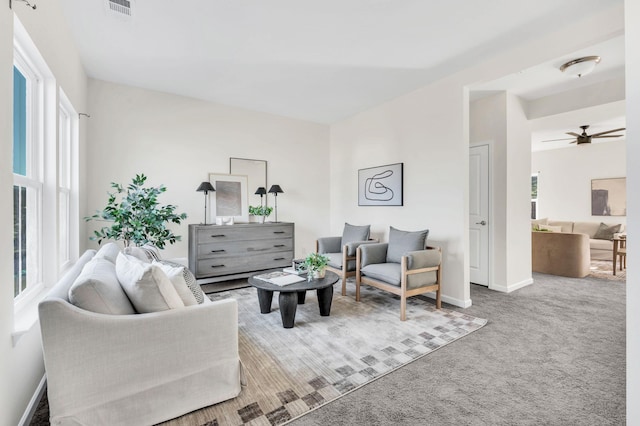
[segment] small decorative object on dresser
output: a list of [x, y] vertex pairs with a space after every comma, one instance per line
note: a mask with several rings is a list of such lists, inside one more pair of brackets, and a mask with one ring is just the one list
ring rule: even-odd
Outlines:
[[294, 223], [267, 223], [263, 224], [251, 223], [222, 226], [207, 226], [193, 224], [189, 225], [189, 268], [200, 284], [217, 282], [246, 277], [262, 271], [290, 266], [293, 260], [294, 248]]

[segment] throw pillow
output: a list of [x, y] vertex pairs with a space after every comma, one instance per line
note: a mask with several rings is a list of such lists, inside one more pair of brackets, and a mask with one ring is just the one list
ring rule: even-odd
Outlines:
[[621, 224], [610, 226], [604, 223], [601, 223], [593, 238], [596, 239], [608, 240], [612, 240], [615, 233], [620, 232]]
[[114, 242], [110, 242], [100, 247], [97, 253], [95, 254], [94, 259], [102, 258], [106, 259], [115, 265], [118, 254], [120, 250], [119, 246]]
[[539, 219], [532, 219], [531, 222], [532, 229], [535, 230], [539, 229], [538, 225], [547, 225], [548, 223], [548, 218], [543, 218]]
[[144, 313], [160, 311], [183, 307], [185, 306], [183, 302], [172, 283], [159, 266], [143, 262], [132, 256], [120, 253], [116, 262], [116, 273], [121, 285], [138, 313]]
[[155, 261], [151, 263], [160, 267], [165, 273], [170, 280], [183, 302], [185, 306], [189, 306], [198, 304], [196, 297], [187, 284], [185, 278], [185, 266], [176, 263], [164, 261]]
[[370, 225], [363, 226], [359, 226], [351, 225], [345, 222], [341, 243], [341, 247], [352, 242], [367, 241], [370, 235]]
[[161, 260], [160, 258], [158, 249], [153, 246], [149, 245], [142, 246], [131, 246], [124, 249], [124, 253], [135, 257], [140, 260], [149, 263]]
[[408, 252], [422, 250], [426, 247], [426, 240], [429, 232], [428, 228], [427, 230], [416, 231], [412, 232], [399, 230], [393, 227], [390, 227], [389, 238], [386, 261], [388, 262], [399, 263], [401, 262], [401, 257]]
[[115, 264], [111, 262], [106, 258], [97, 258], [95, 257], [84, 266], [80, 274], [69, 289], [69, 301], [77, 307], [93, 312], [107, 314], [119, 315], [134, 314], [135, 310], [121, 286], [117, 278], [115, 268]]
[[533, 230], [539, 231], [554, 232], [562, 232], [562, 226], [542, 225], [538, 225], [538, 228]]

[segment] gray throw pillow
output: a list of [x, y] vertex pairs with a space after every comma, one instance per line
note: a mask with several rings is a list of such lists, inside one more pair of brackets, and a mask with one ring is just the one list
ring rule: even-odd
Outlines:
[[610, 226], [602, 222], [599, 227], [594, 236], [594, 239], [611, 240], [613, 239], [614, 234], [620, 232], [621, 224]]
[[369, 239], [370, 233], [370, 225], [363, 226], [359, 226], [351, 225], [345, 222], [342, 238], [341, 244], [342, 248], [345, 245], [353, 242], [366, 241]]
[[175, 267], [183, 267], [183, 277], [186, 284], [189, 289], [193, 294], [198, 304], [204, 303], [204, 294], [200, 286], [196, 281], [195, 277], [191, 271], [186, 267], [176, 262], [169, 261], [165, 260], [161, 260], [160, 263], [161, 263]]
[[416, 231], [412, 232], [399, 230], [393, 227], [390, 227], [389, 238], [386, 261], [400, 264], [402, 256], [411, 251], [423, 250], [426, 245], [426, 240], [429, 232], [428, 228], [427, 230]]

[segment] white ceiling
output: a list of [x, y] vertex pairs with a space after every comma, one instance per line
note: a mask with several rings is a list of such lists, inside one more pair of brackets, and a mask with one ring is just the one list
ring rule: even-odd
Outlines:
[[[442, 1], [438, 0], [185, 0], [181, 2], [165, 0], [132, 0], [132, 19], [123, 19], [107, 11], [106, 0], [61, 0], [88, 75], [93, 78], [323, 123], [331, 123], [413, 90], [481, 58], [518, 45], [555, 29], [573, 19], [591, 15], [620, 4], [624, 0], [538, 0], [534, 1], [478, 0]], [[538, 87], [522, 93], [527, 96], [553, 89]], [[603, 58], [602, 69], [608, 66]]]

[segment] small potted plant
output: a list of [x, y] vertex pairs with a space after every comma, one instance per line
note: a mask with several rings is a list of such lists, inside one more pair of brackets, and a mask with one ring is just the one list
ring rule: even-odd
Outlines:
[[324, 278], [325, 274], [325, 270], [328, 263], [329, 259], [326, 255], [317, 253], [310, 253], [305, 259], [303, 265], [302, 263], [303, 268], [307, 270], [307, 277], [309, 281], [313, 279], [320, 278]]
[[249, 213], [250, 215], [258, 217], [259, 224], [260, 223], [264, 223], [265, 219], [265, 218], [269, 216], [273, 210], [273, 208], [272, 207], [264, 206], [249, 206]]

